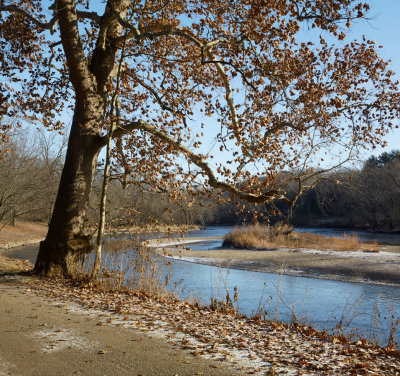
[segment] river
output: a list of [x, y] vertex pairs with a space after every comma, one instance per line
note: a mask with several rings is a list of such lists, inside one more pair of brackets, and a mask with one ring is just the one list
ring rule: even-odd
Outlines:
[[[255, 272], [234, 269], [230, 270], [178, 260], [172, 260], [170, 289], [178, 288], [181, 298], [192, 296], [208, 304], [211, 298], [225, 301], [227, 291], [233, 300], [235, 286], [238, 290], [238, 305], [241, 313], [251, 316], [261, 311], [269, 318], [289, 322], [294, 320], [309, 324], [320, 329], [332, 330], [339, 325], [339, 329], [375, 340], [382, 344], [386, 344], [391, 323], [400, 319], [400, 288], [386, 285], [364, 284]], [[219, 237], [228, 232], [232, 227], [219, 226], [190, 232], [186, 237]], [[26, 246], [9, 250], [6, 254], [11, 257], [27, 258], [34, 262], [37, 252], [37, 246]], [[357, 232], [362, 240], [378, 240], [384, 238], [386, 243], [400, 244], [400, 235], [375, 234]], [[190, 244], [191, 249], [215, 249], [221, 246], [222, 240], [213, 240]], [[311, 229], [328, 236], [340, 234], [340, 230]], [[400, 331], [396, 328], [397, 338], [400, 338]]]

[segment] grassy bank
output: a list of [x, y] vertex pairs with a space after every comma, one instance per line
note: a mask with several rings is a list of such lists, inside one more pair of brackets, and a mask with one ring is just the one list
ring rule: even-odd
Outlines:
[[298, 249], [302, 248], [309, 249], [346, 251], [356, 251], [361, 250], [365, 252], [379, 252], [380, 248], [377, 243], [361, 243], [357, 235], [346, 235], [343, 237], [329, 237], [308, 233], [302, 233], [294, 231], [293, 227], [283, 224], [277, 224], [274, 226], [265, 226], [258, 224], [249, 226], [235, 228], [225, 236], [223, 246], [228, 247], [233, 247], [241, 249], [272, 249], [287, 248]]

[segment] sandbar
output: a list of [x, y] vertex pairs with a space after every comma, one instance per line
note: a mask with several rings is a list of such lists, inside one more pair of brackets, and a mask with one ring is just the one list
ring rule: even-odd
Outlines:
[[353, 282], [383, 284], [400, 286], [400, 246], [381, 246], [381, 252], [345, 251], [306, 249], [280, 249], [250, 250], [227, 248], [222, 248], [210, 250], [192, 250], [189, 246], [197, 241], [215, 240], [219, 238], [191, 238], [181, 240], [161, 239], [152, 241], [150, 245], [156, 249], [158, 253], [168, 257], [185, 261], [251, 271], [318, 278]]

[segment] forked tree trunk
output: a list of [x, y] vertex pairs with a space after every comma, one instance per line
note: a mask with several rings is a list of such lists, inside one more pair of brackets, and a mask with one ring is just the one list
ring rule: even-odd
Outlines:
[[40, 243], [40, 248], [34, 271], [49, 276], [72, 276], [76, 274], [80, 261], [84, 255], [92, 251], [93, 247], [92, 237], [83, 234], [83, 227], [97, 161], [98, 154], [102, 146], [100, 137], [97, 133], [101, 122], [99, 114], [89, 114], [83, 110], [84, 106], [77, 105], [75, 112], [68, 145], [66, 157], [58, 192], [46, 239]]
[[105, 141], [100, 137], [106, 108], [106, 99], [108, 95], [107, 83], [111, 83], [115, 76], [115, 66], [117, 54], [121, 47], [120, 37], [122, 33], [122, 27], [114, 15], [118, 14], [124, 19], [131, 0], [108, 0], [105, 12], [101, 20], [99, 38], [88, 64], [80, 38], [78, 23], [78, 15], [75, 5], [76, 1], [62, 0], [56, 0], [61, 40], [63, 47], [69, 71], [69, 78], [75, 90], [76, 105], [66, 158], [55, 204], [46, 239], [41, 243], [35, 267], [35, 272], [51, 276], [72, 276], [76, 274], [82, 257], [93, 249], [92, 238], [83, 234], [83, 227], [94, 175], [98, 154]]

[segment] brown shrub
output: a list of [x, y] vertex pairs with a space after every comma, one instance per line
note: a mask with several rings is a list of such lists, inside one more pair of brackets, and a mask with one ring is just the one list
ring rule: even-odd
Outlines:
[[330, 237], [309, 233], [301, 233], [294, 231], [292, 226], [279, 223], [274, 226], [264, 226], [259, 224], [242, 227], [236, 227], [224, 237], [224, 241], [223, 246], [232, 246], [236, 248], [251, 249], [265, 249], [288, 248], [307, 248], [327, 250], [352, 251], [361, 250], [365, 252], [379, 252], [379, 245], [376, 243], [360, 243], [359, 239], [357, 235], [345, 235], [342, 237]]

